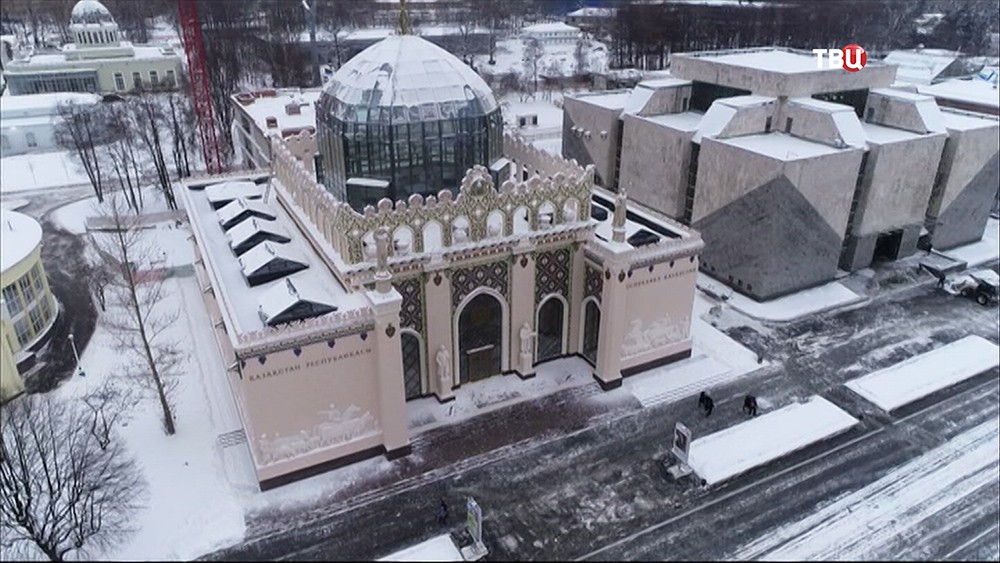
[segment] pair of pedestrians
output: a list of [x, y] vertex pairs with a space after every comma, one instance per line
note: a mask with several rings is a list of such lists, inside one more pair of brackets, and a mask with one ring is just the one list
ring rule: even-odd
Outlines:
[[[714, 408], [714, 401], [706, 392], [702, 391], [699, 397], [699, 406], [705, 413], [705, 417], [710, 416]], [[744, 413], [750, 416], [756, 416], [758, 409], [757, 400], [755, 396], [751, 395], [746, 395], [744, 400], [743, 409]]]

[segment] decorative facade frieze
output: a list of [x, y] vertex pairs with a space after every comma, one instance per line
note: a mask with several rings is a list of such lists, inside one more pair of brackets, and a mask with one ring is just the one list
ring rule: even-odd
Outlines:
[[402, 280], [394, 280], [393, 284], [402, 297], [402, 303], [400, 313], [400, 324], [402, 328], [410, 328], [423, 335], [423, 314], [424, 310], [423, 295], [423, 284], [422, 276], [415, 276]]
[[571, 266], [572, 254], [569, 248], [560, 249], [536, 253], [535, 305], [537, 307], [545, 296], [555, 293], [561, 295], [568, 300], [570, 296], [570, 286], [572, 270]]
[[374, 312], [369, 306], [339, 312], [335, 312], [322, 316], [289, 323], [278, 326], [237, 334], [234, 349], [237, 356], [243, 358], [287, 349], [294, 346], [301, 347], [318, 342], [327, 341], [353, 334], [369, 332], [374, 329]]
[[588, 264], [585, 269], [585, 284], [584, 297], [594, 297], [600, 300], [603, 292], [603, 276], [601, 270], [598, 269]]
[[457, 307], [460, 302], [468, 295], [480, 287], [487, 287], [495, 290], [502, 295], [505, 299], [509, 299], [509, 263], [505, 260], [500, 260], [466, 268], [455, 268], [451, 273], [452, 303], [453, 307]]

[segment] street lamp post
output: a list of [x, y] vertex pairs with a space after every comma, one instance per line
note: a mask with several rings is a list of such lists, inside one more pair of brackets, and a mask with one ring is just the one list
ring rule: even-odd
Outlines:
[[82, 377], [86, 375], [83, 369], [81, 364], [79, 355], [76, 347], [73, 333], [69, 333], [68, 337], [77, 363], [77, 374]]

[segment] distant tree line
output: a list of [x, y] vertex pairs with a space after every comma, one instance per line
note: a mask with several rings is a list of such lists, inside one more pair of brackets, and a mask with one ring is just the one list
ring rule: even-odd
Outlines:
[[[856, 42], [875, 54], [898, 48], [912, 48], [922, 44], [926, 47], [959, 50], [971, 55], [983, 54], [989, 46], [989, 33], [999, 29], [996, 0], [966, 0], [951, 2], [919, 0], [748, 0], [742, 3], [714, 4], [638, 1], [620, 6], [608, 39], [611, 44], [613, 68], [664, 69], [671, 52], [725, 49], [775, 45], [805, 49], [837, 47]], [[915, 21], [920, 15], [929, 12], [945, 13], [943, 20], [929, 34], [918, 34]]]

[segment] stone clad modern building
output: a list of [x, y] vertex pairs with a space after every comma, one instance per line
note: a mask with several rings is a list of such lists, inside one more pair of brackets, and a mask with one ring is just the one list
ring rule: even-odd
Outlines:
[[698, 229], [706, 242], [701, 268], [750, 297], [767, 299], [829, 281], [840, 269], [854, 271], [882, 259], [895, 259], [913, 253], [921, 236], [936, 248], [946, 249], [981, 239], [998, 181], [998, 121], [987, 116], [939, 109], [933, 98], [893, 87], [895, 67], [871, 61], [861, 72], [849, 73], [839, 69], [817, 69], [815, 54], [769, 48], [673, 55], [670, 77], [644, 82], [631, 90], [567, 97], [564, 103], [563, 157], [594, 165], [598, 182]]
[[177, 85], [183, 70], [182, 54], [166, 46], [136, 45], [124, 39], [111, 13], [97, 0], [81, 0], [72, 8], [69, 29], [74, 41], [55, 53], [43, 53], [18, 56], [4, 66], [4, 77], [11, 95], [19, 95], [52, 92], [82, 92], [99, 93], [126, 92], [141, 88]]
[[[328, 466], [382, 453], [392, 458], [409, 450], [406, 401], [431, 396], [442, 402], [453, 399], [462, 387], [490, 377], [534, 377], [537, 364], [569, 355], [585, 358], [602, 389], [617, 387], [625, 376], [691, 355], [690, 329], [701, 236], [662, 215], [594, 186], [592, 169], [543, 152], [512, 136], [500, 136], [496, 145], [505, 165], [489, 169], [477, 161], [455, 184], [432, 193], [412, 190], [404, 200], [386, 198], [357, 207], [317, 180], [310, 166], [319, 145], [309, 130], [287, 137], [272, 133], [271, 172], [188, 180], [182, 194], [195, 236], [196, 271], [233, 390], [262, 489]], [[415, 113], [405, 126], [412, 131], [442, 130], [449, 116]], [[355, 115], [380, 103], [375, 80], [341, 115]], [[493, 108], [496, 102], [488, 91], [478, 103]], [[424, 161], [440, 172], [441, 160]], [[253, 249], [243, 244], [261, 234]], [[378, 78], [382, 64], [370, 69]], [[350, 145], [335, 147], [350, 154]]]

